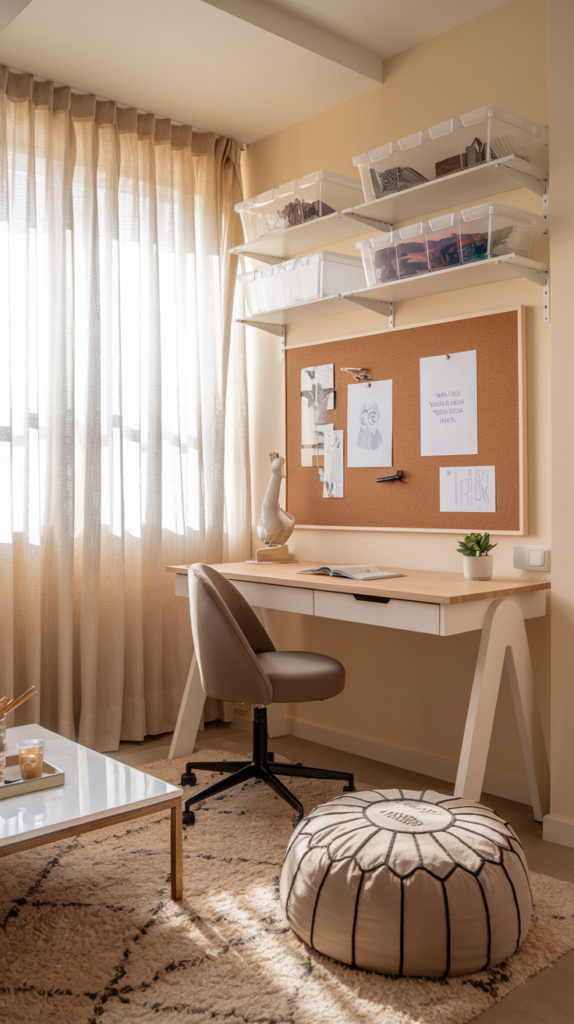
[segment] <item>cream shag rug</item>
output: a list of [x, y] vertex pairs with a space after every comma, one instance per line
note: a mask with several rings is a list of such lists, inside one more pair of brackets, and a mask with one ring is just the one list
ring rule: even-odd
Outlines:
[[[0, 860], [0, 1020], [12, 1024], [122, 1024], [128, 1022], [266, 1024], [465, 1024], [574, 946], [574, 886], [539, 874], [532, 877], [535, 905], [532, 928], [519, 952], [494, 970], [450, 980], [399, 979], [352, 969], [311, 951], [288, 929], [279, 904], [278, 883], [284, 852], [292, 830], [290, 808], [261, 783], [249, 783], [196, 808], [196, 825], [184, 832], [184, 900], [180, 905], [171, 901], [169, 882], [169, 815], [154, 815]], [[308, 810], [342, 792], [338, 783], [288, 779]], [[186, 758], [145, 766], [148, 772], [177, 785]], [[201, 750], [201, 758], [222, 759], [227, 753]], [[211, 781], [208, 773], [198, 773], [199, 785]]]

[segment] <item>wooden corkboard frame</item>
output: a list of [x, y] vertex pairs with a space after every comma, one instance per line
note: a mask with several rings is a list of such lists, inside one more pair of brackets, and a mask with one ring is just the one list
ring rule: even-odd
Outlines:
[[[377, 334], [287, 348], [286, 358], [287, 510], [295, 516], [298, 528], [309, 528], [458, 533], [471, 530], [520, 535], [527, 531], [525, 339], [523, 306], [509, 309], [395, 329]], [[479, 455], [473, 456], [420, 456], [419, 358], [472, 349], [477, 350]], [[336, 429], [345, 429], [344, 498], [323, 499], [322, 485], [316, 468], [301, 466], [300, 372], [303, 367], [327, 363], [335, 364], [336, 409], [328, 415]], [[393, 378], [393, 466], [379, 469], [347, 468], [347, 386], [353, 383], [351, 375], [341, 372], [341, 366], [366, 366], [374, 380]], [[439, 499], [439, 466], [488, 465], [496, 466], [497, 513], [441, 513]], [[375, 478], [393, 473], [402, 468], [406, 478], [401, 482], [377, 483]]]

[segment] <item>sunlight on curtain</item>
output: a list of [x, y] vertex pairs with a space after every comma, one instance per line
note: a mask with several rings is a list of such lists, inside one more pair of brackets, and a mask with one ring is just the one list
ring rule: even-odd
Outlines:
[[0, 695], [37, 685], [42, 698], [31, 711], [45, 726], [101, 750], [116, 749], [120, 738], [135, 740], [173, 728], [192, 650], [187, 603], [175, 599], [166, 564], [246, 558], [251, 547], [244, 330], [232, 324], [237, 259], [227, 252], [242, 239], [233, 206], [241, 197], [238, 147], [232, 141], [183, 126], [0, 68], [0, 587]]

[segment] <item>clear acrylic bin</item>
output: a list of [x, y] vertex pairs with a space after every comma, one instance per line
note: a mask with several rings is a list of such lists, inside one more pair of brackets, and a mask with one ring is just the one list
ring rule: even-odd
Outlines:
[[446, 174], [457, 172], [483, 162], [514, 154], [517, 158], [545, 164], [542, 148], [547, 144], [546, 128], [492, 104], [465, 114], [353, 158], [353, 164], [359, 168], [366, 203]]
[[368, 202], [422, 183], [428, 180], [422, 169], [425, 162], [423, 145], [427, 140], [428, 133], [419, 133], [386, 145], [357, 157], [353, 158], [353, 164], [359, 167], [365, 201]]
[[470, 166], [474, 163], [498, 159], [512, 155], [531, 162], [536, 142], [543, 145], [546, 141], [546, 129], [528, 120], [495, 105], [490, 105], [459, 116], [461, 124], [457, 126], [461, 159], [463, 166]]
[[460, 213], [452, 213], [447, 215], [430, 219], [427, 223], [427, 231], [426, 235], [429, 264], [430, 272], [462, 264], [462, 255], [460, 237], [460, 225], [461, 217]]
[[247, 306], [251, 316], [264, 312], [341, 293], [365, 288], [365, 276], [362, 261], [356, 257], [329, 252], [321, 252], [301, 257], [238, 276], [243, 285]]
[[487, 203], [460, 211], [460, 227], [461, 249], [463, 263], [513, 253], [530, 259], [535, 230], [542, 228], [542, 217], [501, 204]]
[[396, 230], [368, 239], [357, 242], [356, 247], [361, 253], [368, 287], [397, 280], [398, 274], [396, 248]]
[[399, 279], [427, 273], [429, 268], [425, 229], [427, 224], [419, 223], [399, 229], [395, 232], [396, 238], [397, 265]]
[[360, 249], [368, 286], [384, 283], [429, 272], [426, 236], [427, 223], [420, 223], [395, 230], [367, 240], [356, 242], [356, 248]]
[[446, 269], [470, 262], [511, 253], [530, 258], [535, 231], [542, 228], [542, 217], [501, 204], [487, 203], [439, 217], [355, 243], [361, 253], [368, 286], [373, 286], [413, 275]]
[[282, 230], [320, 216], [325, 216], [360, 203], [362, 199], [361, 182], [357, 179], [321, 170], [244, 201], [235, 206], [235, 210], [240, 213], [246, 242], [252, 241], [272, 231]]

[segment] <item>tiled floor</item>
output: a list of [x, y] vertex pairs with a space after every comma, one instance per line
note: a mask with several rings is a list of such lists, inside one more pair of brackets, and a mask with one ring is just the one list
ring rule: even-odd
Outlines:
[[[477, 1024], [574, 1024], [574, 951], [557, 960], [553, 967], [543, 971], [476, 1019]], [[292, 760], [323, 767], [352, 771], [358, 780], [375, 788], [431, 788], [448, 793], [453, 790], [447, 783], [291, 736], [271, 740], [272, 749]], [[483, 800], [508, 820], [515, 829], [523, 844], [531, 869], [574, 883], [574, 850], [544, 841], [542, 837], [542, 826], [533, 821], [530, 807], [484, 793]], [[216, 722], [207, 724], [204, 732], [198, 734], [196, 753], [203, 748], [221, 749], [241, 755], [250, 753], [251, 738], [249, 733], [235, 726]], [[171, 733], [149, 738], [140, 743], [123, 743], [118, 753], [111, 755], [135, 767], [168, 757]]]

